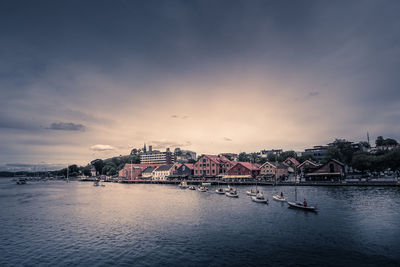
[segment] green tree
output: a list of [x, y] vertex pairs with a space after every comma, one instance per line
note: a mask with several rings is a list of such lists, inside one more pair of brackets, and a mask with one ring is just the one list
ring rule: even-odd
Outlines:
[[376, 146], [383, 146], [384, 140], [382, 136], [378, 136], [375, 142]]
[[101, 173], [102, 173], [102, 168], [104, 167], [104, 163], [102, 159], [96, 159], [92, 161], [91, 162], [91, 163], [94, 167], [96, 170], [96, 172]]
[[326, 160], [333, 159], [334, 159], [338, 160], [347, 164], [349, 164], [352, 162], [352, 158], [355, 151], [356, 150], [352, 147], [352, 143], [344, 139], [336, 139], [328, 148], [326, 156], [325, 155]]
[[267, 161], [272, 162], [274, 162], [278, 160], [278, 157], [274, 154], [270, 153], [272, 154], [268, 154], [267, 157]]
[[245, 152], [241, 152], [238, 157], [238, 161], [245, 162], [249, 162], [250, 160], [248, 156]]
[[278, 160], [279, 162], [283, 162], [284, 161], [288, 158], [293, 157], [293, 158], [297, 158], [297, 155], [295, 151], [286, 151], [284, 152], [283, 152], [279, 155]]

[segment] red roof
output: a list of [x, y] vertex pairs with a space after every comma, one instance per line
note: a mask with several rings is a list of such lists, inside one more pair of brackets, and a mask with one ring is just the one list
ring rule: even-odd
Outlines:
[[141, 169], [141, 171], [145, 170], [148, 167], [157, 167], [161, 165], [162, 164], [125, 164], [124, 169], [130, 169], [131, 167], [133, 168], [137, 168], [137, 167]]
[[294, 164], [297, 166], [301, 164], [294, 158], [292, 156], [291, 158], [287, 158], [285, 161], [289, 160]]
[[240, 164], [246, 168], [250, 170], [259, 170], [260, 168], [261, 167], [257, 164], [252, 163], [248, 162], [238, 162], [233, 166], [237, 166], [235, 165]]
[[232, 163], [231, 162], [229, 159], [222, 155], [203, 155], [206, 157], [218, 164], [228, 163]]
[[193, 170], [194, 168], [194, 164], [188, 163], [187, 163], [182, 164], [184, 165], [190, 169]]

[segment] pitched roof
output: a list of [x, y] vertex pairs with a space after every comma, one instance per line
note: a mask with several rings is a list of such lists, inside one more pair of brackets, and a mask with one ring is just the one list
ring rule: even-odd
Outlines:
[[158, 167], [148, 167], [141, 172], [143, 173], [150, 173], [155, 169]]
[[278, 162], [267, 162], [269, 161], [266, 162], [259, 168], [263, 167], [268, 164], [269, 165], [270, 165], [275, 168], [281, 169], [285, 169], [289, 167], [288, 166], [282, 163]]
[[318, 164], [310, 160], [306, 160], [298, 166], [299, 168], [308, 163], [309, 164], [314, 166], [315, 167], [319, 166], [318, 165]]
[[239, 164], [250, 170], [259, 170], [260, 168], [261, 167], [257, 164], [255, 164], [248, 162], [238, 162], [232, 166], [232, 168], [238, 164]]
[[194, 164], [190, 163], [185, 163], [181, 165], [184, 165], [188, 168], [192, 170], [193, 168], [194, 170]]
[[232, 163], [231, 162], [229, 159], [222, 155], [204, 155], [204, 157], [206, 157], [212, 161], [213, 161], [218, 164], [228, 163]]
[[162, 165], [156, 168], [154, 171], [167, 171], [171, 169], [174, 165], [175, 164], [169, 164], [165, 165]]
[[137, 167], [141, 169], [142, 171], [146, 169], [148, 167], [157, 167], [161, 165], [159, 164], [131, 164], [127, 163], [126, 165], [125, 163], [124, 169], [130, 169], [131, 167], [133, 168], [137, 168]]
[[288, 159], [290, 161], [297, 166], [301, 164], [294, 158], [292, 157], [289, 158], [288, 157], [285, 161], [285, 163]]

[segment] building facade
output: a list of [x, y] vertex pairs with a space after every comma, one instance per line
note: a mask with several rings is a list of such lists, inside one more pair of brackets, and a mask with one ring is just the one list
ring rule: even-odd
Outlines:
[[233, 166], [235, 162], [232, 162], [224, 156], [220, 155], [202, 155], [199, 159], [194, 165], [194, 177], [213, 177], [226, 174], [227, 170]]
[[227, 170], [227, 175], [230, 176], [249, 176], [252, 178], [256, 178], [260, 173], [260, 166], [257, 164], [255, 164], [247, 162], [236, 162], [231, 168]]
[[161, 152], [156, 150], [153, 151], [149, 145], [149, 151], [140, 155], [140, 163], [143, 164], [160, 164], [158, 165], [167, 164], [173, 164], [174, 162], [174, 158], [173, 153], [171, 153], [168, 148], [165, 152]]
[[325, 164], [324, 164], [314, 171], [306, 174], [306, 180], [319, 181], [324, 181], [341, 180], [345, 175], [345, 165], [337, 160], [332, 159]]
[[162, 165], [156, 168], [152, 171], [152, 179], [155, 180], [167, 180], [169, 176], [173, 174], [175, 168], [174, 164], [165, 164], [167, 165]]
[[313, 148], [305, 149], [305, 152], [304, 150], [303, 155], [312, 155], [315, 159], [315, 160], [319, 161], [325, 158], [326, 155], [328, 150], [328, 146], [314, 146]]
[[273, 179], [285, 179], [289, 174], [289, 168], [287, 165], [277, 162], [265, 162], [260, 168], [260, 175], [264, 176], [265, 177], [269, 177]]

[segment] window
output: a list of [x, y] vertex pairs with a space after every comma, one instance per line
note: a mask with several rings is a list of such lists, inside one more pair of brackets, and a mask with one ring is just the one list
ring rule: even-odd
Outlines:
[[205, 171], [208, 173], [206, 174], [209, 174], [209, 170]]
[[207, 164], [207, 167], [209, 167], [209, 164]]
[[212, 166], [213, 167], [216, 165], [213, 163]]
[[215, 170], [212, 170], [212, 174], [215, 174]]

